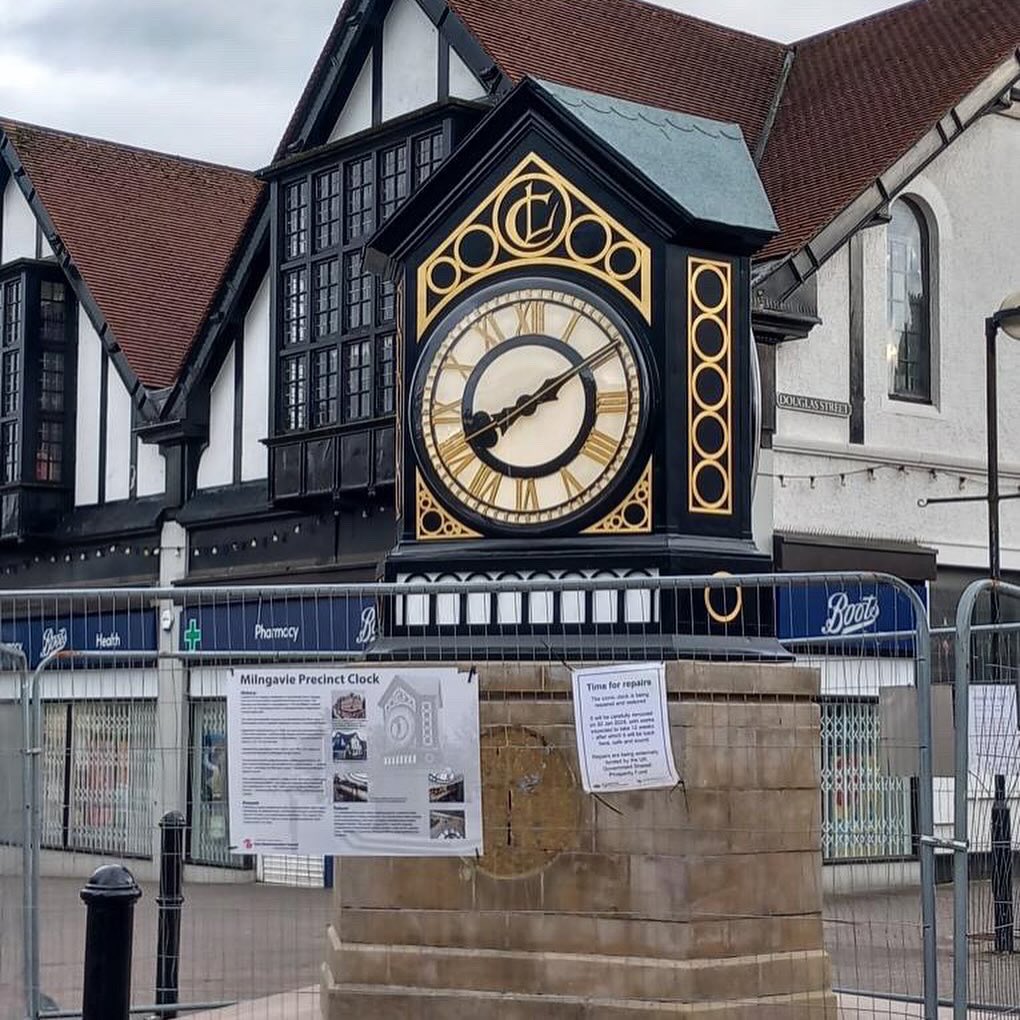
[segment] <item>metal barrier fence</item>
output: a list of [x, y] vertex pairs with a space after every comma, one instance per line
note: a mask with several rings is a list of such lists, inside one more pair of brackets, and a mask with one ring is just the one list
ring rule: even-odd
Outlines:
[[965, 591], [957, 608], [953, 710], [955, 721], [952, 796], [954, 816], [954, 875], [953, 988], [954, 1018], [964, 1018], [981, 1009], [980, 1015], [1020, 1015], [1020, 939], [1016, 930], [1015, 862], [1020, 845], [1020, 726], [1017, 693], [1020, 682], [1020, 587], [987, 580], [974, 583]]
[[[936, 816], [932, 782], [930, 644], [924, 605], [913, 588], [887, 575], [788, 575], [727, 577], [575, 576], [389, 585], [139, 589], [55, 592], [0, 592], [0, 643], [23, 651], [29, 676], [9, 668], [0, 673], [0, 1020], [79, 1015], [84, 915], [78, 892], [97, 863], [125, 862], [144, 888], [136, 919], [134, 997], [139, 1015], [157, 1014], [155, 906], [160, 817], [172, 809], [185, 814], [185, 881], [180, 968], [180, 1015], [198, 1015], [239, 1002], [283, 1003], [281, 1017], [318, 1016], [318, 979], [332, 916], [332, 861], [319, 858], [249, 858], [230, 850], [225, 694], [232, 667], [374, 661], [526, 661], [560, 668], [587, 662], [686, 660], [721, 664], [738, 655], [810, 667], [820, 675], [819, 693], [805, 704], [771, 693], [773, 727], [735, 727], [725, 712], [739, 690], [705, 689], [697, 697], [709, 707], [701, 742], [676, 748], [685, 791], [651, 810], [624, 810], [614, 840], [668, 861], [703, 838], [715, 780], [704, 770], [774, 760], [775, 775], [748, 776], [747, 817], [715, 818], [703, 854], [735, 853], [752, 876], [749, 915], [791, 930], [785, 894], [805, 903], [821, 892], [821, 918], [805, 909], [803, 937], [820, 921], [836, 987], [865, 1015], [936, 1017], [940, 975], [936, 954], [936, 921], [947, 916], [946, 897], [936, 890], [937, 830], [952, 819]], [[685, 922], [709, 939], [710, 925], [729, 925], [727, 955], [739, 955], [738, 914], [706, 894], [681, 905]], [[907, 692], [911, 725], [883, 734], [883, 691]], [[562, 820], [529, 819], [542, 862], [562, 848]], [[520, 696], [495, 684], [481, 692], [483, 725]], [[568, 771], [575, 768], [570, 724], [558, 750]], [[29, 806], [26, 857], [15, 803]], [[688, 698], [673, 690], [670, 709], [686, 720]], [[550, 694], [549, 712], [569, 711], [565, 694]], [[796, 826], [777, 808], [800, 798]], [[24, 801], [11, 781], [25, 764]], [[949, 987], [948, 961], [941, 961], [943, 991]], [[913, 764], [890, 769], [890, 755]]]

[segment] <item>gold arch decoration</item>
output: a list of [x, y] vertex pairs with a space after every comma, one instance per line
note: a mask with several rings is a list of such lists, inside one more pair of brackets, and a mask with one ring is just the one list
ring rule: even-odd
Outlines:
[[626, 297], [650, 324], [651, 318], [651, 248], [612, 217], [537, 154], [531, 152], [424, 261], [417, 273], [417, 322], [419, 342], [430, 323], [468, 287], [508, 269], [524, 266], [568, 268], [596, 277]]
[[652, 462], [650, 458], [641, 476], [627, 497], [610, 513], [596, 524], [584, 530], [583, 534], [649, 534], [652, 529]]
[[416, 536], [419, 541], [468, 539], [481, 537], [478, 533], [468, 528], [450, 514], [440, 505], [419, 473], [416, 471]]
[[732, 266], [727, 262], [690, 257], [688, 263], [688, 309], [687, 332], [688, 374], [688, 422], [689, 509], [692, 513], [731, 516], [733, 512], [732, 386]]

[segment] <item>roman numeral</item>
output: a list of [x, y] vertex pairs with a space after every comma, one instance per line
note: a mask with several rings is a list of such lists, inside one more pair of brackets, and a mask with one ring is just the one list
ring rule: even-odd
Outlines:
[[460, 401], [453, 401], [449, 403], [441, 403], [437, 402], [433, 407], [431, 416], [433, 425], [461, 425], [462, 421], [462, 410]]
[[462, 471], [474, 458], [474, 453], [463, 432], [457, 432], [439, 444], [438, 451], [442, 460], [453, 475], [458, 476]]
[[574, 312], [565, 329], [561, 336], [561, 340], [565, 343], [569, 343], [572, 335], [581, 318], [581, 312]]
[[539, 299], [519, 303], [514, 306], [518, 319], [518, 327], [519, 335], [528, 334], [543, 334], [545, 330], [545, 303]]
[[584, 443], [581, 452], [599, 464], [608, 465], [615, 455], [618, 445], [616, 440], [597, 429], [592, 429]]
[[539, 508], [536, 483], [534, 478], [519, 478], [515, 480], [516, 486], [516, 508], [518, 512], [537, 511]]
[[581, 492], [583, 488], [581, 484], [575, 476], [565, 467], [560, 469], [560, 476], [568, 497], [571, 497]]
[[459, 373], [463, 379], [467, 380], [473, 371], [474, 365], [463, 364], [452, 357], [448, 357], [443, 364], [443, 369], [453, 371]]
[[485, 316], [475, 324], [475, 328], [482, 338], [485, 344], [486, 350], [490, 350], [506, 340], [506, 338], [494, 316], [490, 314]]
[[480, 464], [478, 469], [469, 485], [469, 491], [476, 499], [491, 504], [496, 502], [503, 476], [485, 464]]
[[629, 407], [629, 398], [626, 390], [599, 391], [596, 400], [596, 414], [626, 414]]

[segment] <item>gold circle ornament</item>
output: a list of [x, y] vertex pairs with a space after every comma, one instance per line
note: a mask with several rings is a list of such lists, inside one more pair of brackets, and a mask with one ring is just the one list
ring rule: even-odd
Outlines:
[[[714, 622], [722, 624], [729, 624], [739, 617], [743, 608], [743, 591], [739, 585], [736, 589], [737, 596], [735, 605], [732, 611], [728, 613], [719, 613], [711, 603], [711, 594], [714, 589], [710, 587], [704, 588], [704, 600], [707, 612]], [[715, 572], [714, 577], [728, 577], [732, 576], [728, 571]], [[726, 591], [725, 587], [716, 590]]]

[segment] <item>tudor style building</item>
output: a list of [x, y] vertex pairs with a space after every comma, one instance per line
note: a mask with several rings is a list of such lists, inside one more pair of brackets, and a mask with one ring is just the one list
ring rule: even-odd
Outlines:
[[[1012, 245], [1020, 220], [1012, 180], [1020, 151], [1020, 11], [988, 0], [917, 0], [788, 47], [633, 0], [346, 0], [271, 164], [255, 175], [7, 121], [0, 123], [0, 579], [8, 587], [154, 582], [369, 580], [381, 575], [439, 577], [445, 561], [496, 575], [508, 567], [454, 559], [472, 539], [420, 543], [422, 529], [453, 515], [455, 528], [495, 537], [501, 514], [543, 512], [550, 497], [506, 474], [484, 515], [459, 496], [459, 475], [402, 426], [418, 362], [402, 346], [418, 323], [419, 295], [386, 258], [450, 257], [437, 247], [531, 150], [484, 181], [472, 161], [526, 103], [542, 108], [564, 144], [535, 154], [579, 174], [582, 193], [644, 244], [683, 243], [668, 219], [699, 199], [716, 225], [760, 186], [779, 228], [742, 238], [747, 278], [733, 314], [750, 315], [762, 386], [760, 456], [752, 473], [751, 392], [733, 398], [742, 422], [734, 542], [753, 541], [781, 569], [886, 569], [931, 590], [934, 622], [946, 620], [960, 588], [985, 562], [982, 514], [917, 506], [917, 500], [984, 486], [981, 323], [1020, 278]], [[625, 462], [590, 504], [582, 497], [570, 526], [583, 533], [623, 507], [620, 520], [664, 537], [691, 511], [686, 441]], [[596, 280], [595, 297], [634, 334], [669, 314], [670, 288], [659, 277], [645, 308]], [[670, 124], [630, 151], [617, 135], [580, 160], [596, 129], [584, 118], [606, 112]], [[673, 405], [681, 432], [689, 406], [665, 359], [669, 340], [651, 325], [649, 394]], [[714, 132], [745, 151], [751, 176], [721, 178], [696, 145]], [[1005, 482], [1020, 485], [1020, 407], [1002, 402]], [[1004, 505], [1003, 566], [1020, 571], [1020, 521]], [[663, 179], [644, 159], [660, 145], [679, 200], [667, 216]], [[647, 519], [624, 504], [651, 464]], [[678, 562], [637, 555], [613, 570], [678, 569]], [[536, 563], [535, 574], [587, 572], [583, 552], [569, 564]], [[1006, 393], [1020, 370], [1004, 349], [1001, 384]], [[710, 229], [698, 240], [706, 257], [725, 249]], [[405, 568], [417, 543], [431, 563]], [[427, 182], [449, 160], [449, 172], [432, 191]], [[452, 287], [437, 270], [432, 288]], [[628, 549], [653, 542], [640, 532]], [[586, 274], [561, 277], [576, 288]]]

